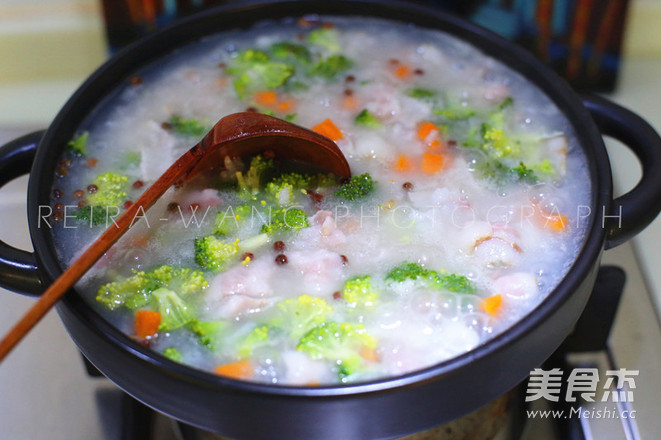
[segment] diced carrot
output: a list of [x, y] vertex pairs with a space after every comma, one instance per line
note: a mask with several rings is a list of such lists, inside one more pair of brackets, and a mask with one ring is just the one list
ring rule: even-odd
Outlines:
[[408, 78], [411, 74], [412, 72], [411, 68], [405, 65], [398, 65], [394, 71], [396, 77], [400, 79], [404, 79]]
[[276, 93], [272, 91], [265, 91], [256, 93], [254, 98], [256, 103], [260, 105], [267, 106], [273, 106], [276, 102]]
[[283, 112], [289, 112], [293, 110], [294, 106], [294, 102], [291, 100], [285, 100], [279, 102], [276, 107], [277, 110]]
[[428, 174], [433, 174], [437, 172], [442, 168], [444, 162], [444, 158], [441, 154], [428, 153], [424, 153], [422, 161], [422, 171]]
[[339, 140], [343, 138], [343, 134], [340, 130], [330, 119], [327, 119], [322, 122], [313, 128], [312, 130], [322, 135], [327, 137], [332, 140], [335, 141]]
[[249, 378], [253, 375], [254, 369], [250, 361], [246, 360], [241, 360], [233, 363], [221, 365], [215, 368], [215, 372], [220, 375], [236, 379], [244, 379]]
[[396, 160], [394, 165], [394, 169], [399, 172], [405, 172], [410, 171], [413, 167], [413, 165], [411, 161], [407, 156], [402, 154]]
[[376, 362], [380, 360], [380, 359], [377, 352], [374, 348], [371, 348], [364, 346], [359, 350], [359, 355], [364, 359], [370, 361], [374, 361]]
[[481, 303], [483, 311], [489, 315], [494, 316], [498, 314], [502, 306], [503, 300], [501, 294], [497, 294], [490, 297], [484, 298]]
[[435, 139], [431, 141], [431, 142], [428, 146], [428, 147], [427, 151], [431, 153], [441, 153], [442, 151], [442, 143], [439, 139]]
[[309, 382], [305, 385], [311, 387], [316, 387], [320, 386], [320, 383], [316, 381], [311, 381], [313, 382]]
[[421, 124], [418, 129], [417, 135], [419, 139], [423, 141], [427, 141], [431, 133], [435, 131], [438, 133], [439, 131], [438, 127], [434, 124], [431, 122], [426, 121]]
[[343, 106], [346, 110], [355, 111], [358, 107], [358, 103], [357, 99], [353, 96], [346, 96], [344, 99]]
[[139, 310], [136, 312], [134, 324], [136, 335], [141, 338], [151, 337], [157, 333], [161, 322], [161, 315], [160, 313], [148, 310]]
[[549, 229], [556, 232], [560, 232], [565, 230], [568, 225], [568, 221], [566, 216], [559, 214], [552, 214], [554, 215], [543, 216], [544, 226]]

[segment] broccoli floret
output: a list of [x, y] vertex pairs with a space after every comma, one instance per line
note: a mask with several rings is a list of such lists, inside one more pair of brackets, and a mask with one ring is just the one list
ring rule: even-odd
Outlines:
[[261, 156], [256, 156], [252, 158], [249, 169], [244, 173], [238, 170], [236, 173], [238, 185], [241, 192], [248, 195], [253, 196], [258, 193], [261, 187], [259, 182], [263, 182], [268, 173], [272, 171], [274, 167], [274, 163], [272, 159], [265, 159]]
[[284, 120], [288, 122], [294, 122], [297, 118], [298, 114], [296, 113], [292, 113], [284, 116]]
[[309, 226], [307, 213], [297, 208], [282, 208], [271, 213], [271, 217], [270, 222], [263, 225], [261, 231], [262, 233], [271, 234], [292, 230], [296, 230], [308, 227]]
[[175, 292], [167, 288], [158, 288], [151, 293], [155, 301], [155, 308], [161, 315], [161, 323], [159, 327], [159, 331], [170, 331], [181, 327], [189, 323], [194, 319], [194, 315], [191, 309], [181, 297]]
[[271, 61], [269, 56], [264, 52], [257, 50], [249, 49], [240, 53], [235, 59], [232, 66], [226, 70], [228, 73], [235, 76], [234, 85], [235, 91], [238, 97], [245, 98], [250, 92], [262, 89], [273, 89], [284, 85], [291, 76], [295, 73], [295, 69], [293, 65], [276, 62]]
[[510, 169], [509, 172], [514, 174], [518, 180], [531, 184], [535, 184], [539, 180], [534, 170], [528, 167], [522, 162], [520, 162], [519, 165]]
[[322, 359], [332, 361], [338, 368], [338, 375], [342, 381], [346, 381], [346, 377], [359, 371], [366, 362], [362, 354], [368, 351], [375, 351], [377, 344], [376, 339], [368, 333], [364, 326], [360, 324], [349, 324], [330, 321], [321, 324], [308, 332], [302, 337], [297, 346], [297, 350], [306, 353], [313, 359]]
[[303, 63], [306, 63], [310, 61], [312, 56], [310, 50], [306, 46], [289, 42], [280, 42], [272, 45], [270, 50], [274, 57], [282, 59], [296, 59]]
[[463, 120], [467, 119], [476, 115], [476, 112], [472, 109], [462, 106], [456, 105], [458, 106], [454, 106], [442, 109], [435, 109], [434, 114], [441, 116], [446, 119], [451, 120]]
[[109, 207], [88, 205], [76, 209], [73, 213], [77, 221], [84, 222], [92, 226], [106, 225], [111, 223], [111, 217], [117, 212], [111, 212]]
[[284, 173], [276, 177], [271, 181], [276, 185], [290, 185], [296, 190], [308, 188], [310, 184], [312, 178], [310, 175], [292, 172], [288, 173]]
[[237, 355], [241, 358], [247, 358], [251, 356], [254, 350], [260, 346], [265, 344], [269, 339], [270, 327], [267, 325], [262, 325], [254, 328], [240, 343], [237, 348]]
[[96, 179], [92, 183], [97, 187], [96, 192], [88, 195], [88, 202], [92, 205], [101, 207], [118, 206], [126, 199], [127, 195], [128, 177], [111, 172], [107, 172], [96, 177]]
[[512, 97], [507, 97], [500, 103], [498, 108], [501, 112], [504, 109], [513, 105], [514, 101]]
[[228, 323], [223, 321], [202, 321], [195, 319], [188, 324], [188, 328], [198, 337], [200, 344], [212, 351], [217, 350], [220, 346], [220, 335], [228, 328]]
[[112, 311], [123, 306], [134, 309], [148, 305], [152, 299], [152, 294], [155, 290], [165, 287], [186, 296], [205, 289], [208, 284], [202, 272], [185, 268], [174, 268], [168, 265], [163, 265], [149, 272], [139, 271], [134, 272], [134, 275], [123, 280], [109, 283], [101, 286], [98, 290], [96, 300]]
[[183, 361], [183, 357], [179, 350], [174, 347], [169, 347], [164, 350], [163, 355], [169, 359], [173, 361], [181, 363]]
[[328, 79], [334, 78], [336, 76], [340, 73], [349, 69], [353, 66], [353, 61], [342, 55], [337, 54], [331, 55], [326, 58], [319, 61], [310, 69], [310, 75], [319, 76]]
[[503, 112], [494, 113], [489, 116], [489, 121], [482, 124], [481, 128], [481, 132], [484, 143], [482, 147], [491, 157], [498, 158], [517, 156], [521, 153], [519, 144], [511, 139], [504, 131], [505, 119]]
[[338, 52], [341, 48], [338, 42], [339, 35], [337, 30], [330, 28], [319, 28], [314, 30], [313, 30], [308, 34], [307, 39], [308, 42], [322, 47], [332, 52]]
[[177, 132], [183, 135], [187, 136], [196, 137], [200, 137], [204, 135], [211, 129], [207, 126], [194, 119], [185, 119], [180, 117], [176, 115], [172, 115], [167, 123]]
[[220, 271], [225, 269], [229, 260], [239, 252], [238, 239], [234, 242], [227, 242], [212, 235], [195, 239], [194, 246], [196, 263], [207, 270]]
[[341, 186], [336, 192], [336, 196], [346, 199], [350, 201], [354, 201], [365, 197], [375, 189], [375, 182], [368, 172], [360, 175], [351, 177], [349, 181]]
[[68, 142], [67, 147], [70, 151], [76, 155], [86, 156], [87, 152], [87, 147], [89, 132], [85, 131], [74, 138]]
[[276, 203], [280, 205], [286, 206], [291, 204], [295, 202], [295, 197], [294, 186], [289, 183], [281, 181], [272, 181], [267, 184], [266, 189], [266, 193], [271, 196]]
[[549, 175], [554, 175], [556, 172], [556, 170], [549, 160], [545, 158], [540, 162], [531, 166], [532, 169], [536, 172], [540, 174], [548, 176]]
[[447, 290], [459, 293], [475, 293], [475, 288], [469, 279], [461, 275], [440, 273], [436, 271], [428, 269], [417, 263], [410, 263], [404, 262], [399, 266], [391, 270], [386, 277], [386, 281], [402, 282], [409, 280], [418, 281], [423, 283], [427, 287], [439, 290]]
[[413, 88], [406, 90], [406, 94], [411, 97], [418, 99], [426, 100], [434, 97], [438, 94], [435, 91], [427, 89], [419, 88]]
[[357, 115], [354, 122], [358, 125], [364, 126], [373, 129], [379, 129], [382, 125], [379, 119], [368, 111], [366, 108]]
[[378, 297], [378, 292], [372, 285], [371, 280], [371, 276], [367, 275], [349, 279], [345, 284], [343, 292], [343, 297], [350, 307], [373, 307]]
[[278, 313], [272, 322], [275, 326], [286, 329], [291, 338], [295, 340], [299, 339], [311, 329], [325, 322], [333, 309], [326, 301], [320, 298], [307, 295], [301, 295], [299, 297], [282, 301], [277, 304]]
[[223, 237], [235, 234], [241, 225], [251, 218], [253, 207], [249, 205], [240, 205], [235, 207], [229, 206], [226, 210], [217, 212], [215, 227], [213, 234]]

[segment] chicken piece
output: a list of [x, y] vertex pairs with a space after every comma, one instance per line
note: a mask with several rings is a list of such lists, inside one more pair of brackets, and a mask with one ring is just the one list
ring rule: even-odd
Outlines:
[[536, 278], [532, 273], [524, 272], [517, 272], [499, 277], [494, 282], [492, 290], [493, 294], [499, 294], [504, 295], [509, 298], [518, 300], [531, 298], [539, 293], [538, 284]]
[[289, 267], [296, 271], [301, 277], [301, 290], [313, 294], [321, 293], [330, 295], [340, 287], [343, 276], [343, 261], [341, 257], [338, 253], [323, 249], [316, 249], [318, 250], [292, 251], [287, 254]]
[[215, 318], [233, 318], [243, 314], [259, 311], [275, 302], [270, 280], [275, 265], [267, 258], [259, 258], [246, 265], [238, 265], [226, 271], [215, 276], [211, 282], [205, 297], [207, 311]]
[[325, 383], [331, 383], [337, 379], [332, 373], [325, 362], [313, 360], [306, 354], [296, 351], [286, 351], [281, 355], [286, 369], [286, 384], [307, 386]]
[[493, 229], [490, 223], [485, 221], [471, 221], [461, 229], [457, 237], [457, 243], [459, 248], [468, 255], [471, 255], [479, 244], [489, 239], [493, 236]]

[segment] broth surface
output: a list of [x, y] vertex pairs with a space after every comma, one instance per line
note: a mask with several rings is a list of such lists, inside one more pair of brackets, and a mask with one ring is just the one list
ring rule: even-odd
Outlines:
[[476, 348], [532, 311], [564, 277], [583, 244], [591, 191], [586, 163], [571, 126], [550, 99], [521, 76], [466, 43], [444, 33], [383, 20], [359, 18], [314, 17], [305, 20], [262, 23], [247, 31], [224, 32], [180, 49], [127, 80], [89, 116], [59, 162], [52, 200], [53, 233], [62, 265], [67, 266], [119, 213], [224, 115], [245, 110], [268, 113], [322, 133], [336, 141], [351, 165], [354, 182], [338, 182], [328, 176], [293, 175], [294, 164], [270, 162], [268, 157], [227, 161], [225, 170], [204, 175], [183, 188], [171, 189], [76, 286], [93, 306], [121, 330], [173, 360], [235, 378], [271, 383], [313, 386], [370, 380], [422, 369]]

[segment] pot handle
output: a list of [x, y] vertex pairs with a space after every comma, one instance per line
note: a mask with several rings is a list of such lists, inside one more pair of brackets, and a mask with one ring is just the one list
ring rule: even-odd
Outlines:
[[[39, 277], [36, 258], [33, 253], [17, 249], [0, 240], [0, 286], [4, 288], [28, 295], [38, 295], [43, 292], [44, 287]], [[10, 142], [0, 148], [0, 187], [17, 177], [30, 172], [37, 147], [46, 130], [42, 130], [25, 135]]]
[[604, 213], [607, 232], [606, 249], [618, 246], [631, 238], [641, 231], [655, 219], [661, 210], [661, 138], [651, 125], [635, 113], [608, 100], [594, 95], [583, 95], [583, 104], [588, 109], [603, 135], [610, 136], [620, 141], [632, 150], [642, 165], [642, 177], [635, 187], [627, 193], [613, 200], [611, 213]]

